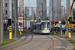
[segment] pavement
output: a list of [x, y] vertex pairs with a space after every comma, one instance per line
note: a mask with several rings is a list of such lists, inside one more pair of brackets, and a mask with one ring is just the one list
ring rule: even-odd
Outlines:
[[[66, 37], [68, 36], [64, 35], [61, 35], [63, 36], [59, 35], [59, 37], [67, 39], [70, 39]], [[71, 35], [71, 39], [75, 39], [75, 34], [73, 32]]]
[[2, 46], [1, 48], [0, 46], [0, 50], [73, 50], [73, 47], [71, 43], [64, 38], [63, 39], [63, 35], [62, 37], [53, 35], [42, 35], [30, 33], [23, 34], [26, 35], [22, 37], [18, 40], [17, 41], [7, 45]]

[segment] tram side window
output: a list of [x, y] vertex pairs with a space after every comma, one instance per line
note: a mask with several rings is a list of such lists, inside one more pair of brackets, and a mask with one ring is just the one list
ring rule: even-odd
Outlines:
[[34, 24], [33, 27], [34, 31], [36, 28]]
[[35, 28], [36, 31], [36, 24], [34, 28]]
[[36, 30], [38, 30], [38, 25], [36, 25]]
[[40, 26], [40, 31], [41, 29], [41, 24]]
[[41, 30], [41, 25], [38, 25], [38, 30]]
[[44, 30], [45, 26], [45, 24], [41, 24], [41, 30]]
[[48, 23], [47, 26], [47, 28], [50, 28], [50, 23]]
[[34, 26], [33, 24], [33, 28], [34, 30]]

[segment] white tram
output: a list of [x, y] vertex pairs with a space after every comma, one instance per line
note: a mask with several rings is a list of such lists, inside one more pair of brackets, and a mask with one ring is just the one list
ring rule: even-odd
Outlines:
[[33, 24], [33, 32], [36, 33], [50, 33], [50, 25], [49, 20], [43, 20], [45, 21], [38, 22]]

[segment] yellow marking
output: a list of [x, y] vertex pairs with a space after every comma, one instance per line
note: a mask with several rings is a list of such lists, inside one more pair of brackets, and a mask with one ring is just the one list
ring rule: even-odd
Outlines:
[[11, 29], [13, 28], [8, 28]]
[[12, 39], [12, 32], [9, 32], [9, 39]]
[[47, 30], [44, 31], [47, 32]]
[[13, 30], [9, 30], [9, 32], [11, 31]]
[[11, 27], [13, 26], [8, 26]]

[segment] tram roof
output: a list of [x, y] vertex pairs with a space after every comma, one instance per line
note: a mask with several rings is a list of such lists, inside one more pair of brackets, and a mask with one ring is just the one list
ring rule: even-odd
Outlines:
[[40, 22], [39, 23], [35, 23], [32, 25], [41, 24], [41, 22]]
[[40, 22], [49, 22], [49, 20], [43, 20]]

